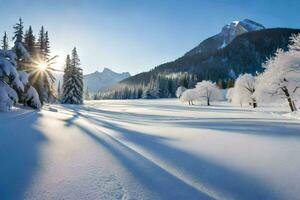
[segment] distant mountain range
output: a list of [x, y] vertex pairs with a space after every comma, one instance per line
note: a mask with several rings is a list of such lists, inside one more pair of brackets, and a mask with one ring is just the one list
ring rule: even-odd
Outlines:
[[120, 82], [122, 86], [126, 85], [130, 86], [135, 85], [147, 85], [150, 81], [150, 79], [159, 75], [160, 74], [172, 74], [180, 72], [185, 72], [196, 75], [198, 80], [226, 81], [230, 79], [235, 79], [240, 73], [254, 73], [262, 71], [262, 63], [266, 61], [266, 59], [274, 54], [277, 48], [287, 49], [289, 39], [291, 35], [300, 33], [300, 29], [278, 28], [269, 29], [258, 23], [248, 19], [240, 21], [234, 21], [224, 26], [219, 34], [213, 36], [205, 40], [181, 57], [171, 62], [162, 64], [147, 72], [144, 72], [128, 78]]
[[85, 89], [86, 88], [88, 88], [89, 91], [94, 93], [95, 92], [100, 91], [109, 87], [117, 83], [122, 80], [127, 78], [130, 77], [130, 73], [126, 72], [120, 73], [115, 72], [107, 68], [104, 68], [102, 72], [97, 71], [93, 73], [85, 75], [83, 80]]
[[[105, 89], [117, 83], [122, 80], [127, 78], [130, 77], [130, 73], [126, 72], [120, 73], [115, 72], [108, 68], [104, 68], [102, 72], [97, 71], [93, 73], [84, 75], [83, 78], [84, 85], [84, 89], [88, 88], [89, 92], [94, 93]], [[56, 84], [60, 83], [62, 86], [63, 74], [55, 74], [56, 80]]]

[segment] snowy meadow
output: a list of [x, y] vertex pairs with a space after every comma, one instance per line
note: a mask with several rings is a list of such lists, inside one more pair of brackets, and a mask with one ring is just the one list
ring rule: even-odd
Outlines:
[[[69, 1], [29, 1], [6, 2], [0, 26], [3, 35], [0, 41], [0, 200], [142, 200], [300, 200], [300, 31], [298, 21], [284, 20], [294, 7], [286, 2], [271, 12], [258, 15], [257, 11], [262, 9], [256, 2], [255, 9], [244, 1], [232, 11], [235, 6], [226, 2], [202, 1], [198, 6], [196, 1], [137, 1], [133, 3], [115, 1], [78, 1], [75, 5]], [[248, 18], [226, 22], [233, 19], [232, 13], [237, 13], [240, 18], [243, 11], [251, 16], [250, 8], [254, 10], [252, 16], [274, 27], [267, 27]], [[23, 14], [30, 24], [25, 24], [22, 17], [10, 25], [12, 19]], [[224, 24], [219, 33], [214, 32], [219, 24]], [[286, 10], [279, 17], [277, 12]], [[9, 9], [15, 5], [19, 9]], [[300, 9], [295, 9], [296, 17]]]
[[213, 102], [211, 106], [189, 105], [183, 104], [177, 99], [163, 99], [159, 100], [122, 100], [88, 101], [83, 105], [45, 105], [41, 111], [26, 109], [15, 109], [7, 113], [0, 113], [1, 125], [0, 150], [0, 195], [4, 199], [171, 199], [298, 199], [300, 178], [298, 174], [300, 163], [300, 123], [296, 113], [291, 114], [286, 105], [270, 105], [258, 108], [232, 106], [226, 102]]

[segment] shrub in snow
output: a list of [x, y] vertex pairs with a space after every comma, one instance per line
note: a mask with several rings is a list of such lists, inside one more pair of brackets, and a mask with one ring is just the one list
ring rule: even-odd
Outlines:
[[185, 87], [181, 86], [179, 86], [176, 91], [176, 97], [179, 98], [180, 98], [182, 94], [186, 89]]
[[237, 102], [241, 104], [242, 106], [242, 103], [246, 103], [253, 106], [255, 109], [257, 106], [257, 102], [255, 97], [254, 94], [256, 87], [256, 78], [250, 74], [243, 74], [238, 77], [235, 83], [233, 92], [232, 97], [233, 102]]
[[0, 81], [0, 111], [4, 111], [5, 112], [9, 110], [13, 105], [15, 103], [18, 101], [18, 97], [16, 92], [8, 85], [3, 81]]
[[258, 99], [262, 101], [269, 97], [276, 98], [282, 98], [286, 100], [292, 112], [298, 110], [295, 103], [298, 98], [299, 101], [300, 79], [300, 34], [291, 37], [291, 42], [288, 51], [284, 52], [282, 49], [277, 50], [276, 54], [265, 62], [263, 66], [265, 69], [263, 73], [258, 76], [258, 83], [255, 95]]
[[219, 88], [216, 85], [216, 84], [210, 81], [207, 81], [205, 80], [198, 83], [197, 82], [196, 88], [198, 99], [198, 100], [203, 101], [204, 101], [207, 103], [208, 107], [212, 101], [218, 101], [222, 99], [222, 95]]
[[199, 98], [198, 91], [195, 89], [188, 89], [184, 91], [181, 96], [180, 99], [183, 102], [188, 102], [189, 105], [193, 105], [193, 101], [198, 100]]
[[[26, 94], [25, 87], [28, 83], [28, 74], [23, 71], [17, 71], [17, 65], [16, 61], [17, 57], [15, 53], [16, 50], [22, 54], [20, 55], [28, 56], [25, 51], [26, 50], [21, 43], [15, 43], [13, 50], [0, 50], [0, 111], [8, 111], [14, 103], [16, 103], [19, 99], [17, 93], [18, 91], [21, 96], [23, 96], [24, 91]], [[39, 103], [38, 95], [35, 100], [37, 105]]]
[[39, 99], [39, 96], [37, 92], [34, 87], [30, 86], [27, 91], [26, 94], [25, 101], [26, 99], [27, 105], [29, 105], [30, 106], [38, 109], [41, 108], [41, 103]]

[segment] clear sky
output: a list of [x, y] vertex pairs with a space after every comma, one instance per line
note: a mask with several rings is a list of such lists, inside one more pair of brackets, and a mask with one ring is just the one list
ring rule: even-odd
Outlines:
[[128, 71], [132, 74], [148, 70], [162, 63], [173, 60], [197, 45], [204, 39], [219, 32], [224, 25], [234, 20], [248, 18], [258, 22], [267, 27], [285, 27], [300, 28], [300, 0], [254, 0], [250, 1], [224, 0], [104, 0], [0, 0], [0, 31], [6, 31], [12, 36], [12, 27], [20, 16], [24, 19], [26, 29], [31, 24], [36, 35], [42, 24], [49, 32], [50, 40], [53, 54], [59, 54], [58, 67], [62, 67], [66, 55], [76, 45], [85, 74], [107, 67], [119, 72]]

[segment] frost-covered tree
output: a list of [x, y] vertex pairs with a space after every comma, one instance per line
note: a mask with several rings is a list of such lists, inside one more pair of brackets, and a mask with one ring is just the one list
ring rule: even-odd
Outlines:
[[288, 51], [284, 52], [283, 50], [279, 49], [274, 56], [267, 60], [267, 61], [263, 66], [265, 69], [263, 73], [258, 76], [258, 82], [257, 89], [255, 95], [262, 101], [266, 98], [271, 96], [272, 99], [276, 98], [282, 98], [286, 100], [292, 112], [297, 110], [296, 104], [296, 100], [299, 99], [300, 93], [300, 34], [291, 36], [291, 42], [288, 48]]
[[204, 80], [202, 81], [197, 83], [196, 86], [196, 91], [198, 92], [199, 100], [204, 101], [206, 101], [207, 105], [209, 106], [212, 101], [217, 101], [222, 99], [222, 95], [219, 88], [217, 87], [215, 83], [214, 83], [210, 81]]
[[235, 93], [234, 88], [228, 88], [226, 95], [226, 98], [230, 104], [231, 103], [233, 102], [234, 94]]
[[75, 47], [72, 51], [72, 58], [68, 55], [66, 60], [66, 64], [64, 72], [63, 83], [63, 92], [62, 103], [71, 104], [82, 104], [83, 102], [83, 78], [82, 69], [78, 66], [80, 66], [80, 61]]
[[256, 87], [256, 78], [250, 74], [242, 74], [244, 75], [240, 75], [237, 79], [234, 86], [234, 90], [233, 101], [235, 102], [246, 103], [253, 106], [253, 108], [256, 108], [257, 106], [257, 101], [254, 95], [254, 94]]
[[193, 102], [197, 100], [199, 100], [200, 97], [199, 94], [198, 90], [194, 88], [195, 89], [188, 89], [183, 92], [180, 98], [180, 101], [184, 102], [188, 102], [189, 105], [193, 105]]
[[17, 59], [16, 50], [20, 53], [21, 58], [25, 58], [29, 55], [25, 48], [23, 47], [22, 43], [15, 42], [15, 47], [11, 50], [0, 50], [0, 111], [8, 111], [13, 105], [19, 101], [23, 102], [27, 105], [37, 108], [41, 107], [40, 101], [35, 89], [28, 84], [28, 74], [24, 71], [17, 71]]
[[9, 46], [7, 34], [5, 31], [3, 36], [1, 48], [4, 50], [8, 50], [9, 48]]
[[179, 98], [180, 98], [182, 94], [186, 89], [185, 87], [181, 86], [179, 86], [176, 91], [176, 97]]

